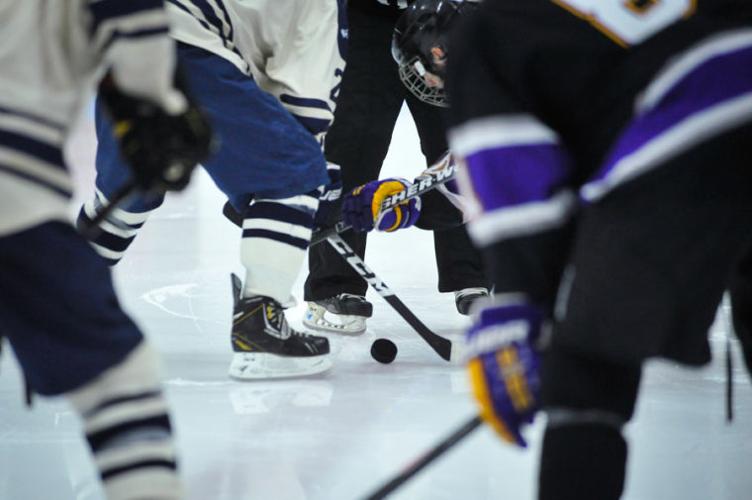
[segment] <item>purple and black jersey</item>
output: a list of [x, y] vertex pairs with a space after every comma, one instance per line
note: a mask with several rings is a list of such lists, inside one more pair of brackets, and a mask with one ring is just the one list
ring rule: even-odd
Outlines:
[[[526, 251], [543, 254], [557, 251], [547, 236], [566, 226], [582, 204], [599, 201], [618, 187], [650, 171], [695, 146], [752, 119], [752, 30], [742, 23], [751, 7], [743, 7], [730, 16], [734, 2], [679, 0], [657, 2], [594, 0], [486, 0], [455, 34], [450, 50], [448, 86], [452, 98], [450, 144], [453, 152], [467, 164], [466, 186], [475, 200], [475, 213], [469, 229], [477, 244], [484, 247], [529, 240]], [[539, 248], [543, 237], [548, 248]]]

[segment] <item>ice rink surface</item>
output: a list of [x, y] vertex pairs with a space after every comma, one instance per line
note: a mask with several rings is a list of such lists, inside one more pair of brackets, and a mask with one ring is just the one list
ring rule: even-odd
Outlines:
[[[230, 273], [241, 271], [238, 255], [239, 231], [221, 216], [222, 196], [202, 171], [186, 193], [171, 197], [146, 226], [114, 274], [121, 300], [163, 355], [166, 388], [176, 426], [183, 477], [191, 500], [332, 500], [361, 498], [475, 412], [464, 370], [442, 361], [378, 295], [369, 293], [375, 309], [366, 334], [351, 338], [333, 336], [334, 369], [318, 377], [271, 382], [235, 382], [226, 377], [230, 356], [229, 330], [231, 310]], [[715, 359], [711, 366], [697, 371], [657, 362], [648, 365], [635, 421], [626, 428], [631, 445], [626, 500], [742, 500], [752, 498], [752, 475], [749, 470], [752, 453], [752, 386], [738, 354], [735, 358], [736, 420], [731, 426], [724, 421], [726, 315], [722, 311], [711, 335]], [[0, 500], [91, 500], [103, 498], [75, 417], [63, 401], [36, 399], [31, 412], [24, 407], [18, 369], [7, 349], [0, 361]], [[532, 446], [524, 452], [504, 445], [487, 428], [481, 428], [390, 498], [408, 500], [522, 500], [534, 498], [537, 457], [543, 425], [543, 416], [526, 433]], [[452, 294], [437, 294], [431, 234], [412, 229], [396, 234], [371, 236], [366, 262], [426, 324], [440, 334], [458, 339], [470, 320], [456, 314]], [[422, 159], [409, 115], [402, 112], [383, 174], [413, 177], [421, 171]], [[69, 159], [74, 163], [81, 196], [87, 195], [91, 179], [93, 141], [86, 119], [70, 146]], [[378, 365], [369, 355], [370, 344], [378, 337], [391, 338], [400, 348], [392, 365]], [[301, 302], [288, 316], [299, 329], [304, 306]], [[294, 293], [302, 299], [303, 274]]]

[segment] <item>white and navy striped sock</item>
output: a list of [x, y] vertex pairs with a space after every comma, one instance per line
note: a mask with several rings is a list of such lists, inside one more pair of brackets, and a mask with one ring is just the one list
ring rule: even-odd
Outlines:
[[[110, 266], [118, 263], [153, 210], [146, 212], [129, 212], [119, 209], [114, 209], [110, 215], [99, 224], [100, 232], [88, 240], [97, 253], [105, 259]], [[82, 207], [78, 216], [77, 224], [79, 228], [88, 227], [93, 219], [107, 202], [106, 198], [97, 190], [94, 198], [86, 202]]]
[[264, 295], [283, 303], [289, 300], [291, 291], [303, 263], [312, 232], [314, 216], [319, 204], [318, 190], [310, 193], [283, 199], [258, 199], [247, 209], [243, 223], [243, 232], [241, 246], [241, 260], [246, 269], [246, 277], [243, 294], [246, 297], [256, 295]]
[[122, 362], [108, 370], [87, 385], [66, 395], [83, 419], [85, 432], [109, 500], [142, 499], [148, 498], [164, 500], [181, 498], [182, 494], [176, 466], [175, 449], [166, 402], [158, 382], [156, 355], [143, 340]]

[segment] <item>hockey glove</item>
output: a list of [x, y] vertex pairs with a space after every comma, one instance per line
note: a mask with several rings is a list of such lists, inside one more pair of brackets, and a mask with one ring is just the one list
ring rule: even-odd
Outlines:
[[[113, 123], [113, 132], [120, 145], [121, 154], [133, 171], [134, 183], [140, 190], [151, 191], [181, 190], [187, 186], [193, 170], [197, 164], [207, 158], [212, 148], [212, 133], [207, 119], [195, 104], [188, 98], [187, 106], [181, 113], [169, 114], [160, 106], [144, 99], [124, 94], [116, 86], [111, 78], [106, 77], [100, 86], [99, 95]], [[188, 97], [186, 92], [179, 83], [177, 87]]]
[[416, 197], [399, 204], [393, 208], [382, 212], [381, 207], [383, 202], [387, 197], [406, 190], [412, 185], [409, 181], [399, 178], [389, 178], [382, 180], [372, 181], [356, 188], [344, 198], [342, 213], [345, 223], [352, 226], [356, 231], [370, 231], [375, 228], [380, 231], [391, 232], [414, 225], [419, 218], [421, 206], [420, 198]]
[[522, 425], [532, 423], [539, 404], [539, 357], [535, 346], [542, 324], [542, 314], [538, 308], [524, 302], [504, 305], [492, 305], [480, 311], [466, 337], [466, 357], [473, 394], [480, 407], [480, 415], [505, 441], [524, 447], [528, 446], [521, 434]]
[[341, 174], [341, 170], [338, 164], [327, 162], [327, 171], [330, 180], [329, 184], [325, 185], [320, 188], [319, 205], [314, 218], [314, 227], [317, 228], [332, 226], [336, 221], [332, 220], [337, 212], [336, 208], [341, 201], [342, 187]]

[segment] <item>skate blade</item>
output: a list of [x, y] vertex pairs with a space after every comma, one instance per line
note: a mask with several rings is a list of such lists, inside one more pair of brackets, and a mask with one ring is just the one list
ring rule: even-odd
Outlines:
[[265, 353], [234, 353], [229, 370], [229, 376], [234, 379], [243, 380], [287, 378], [309, 376], [327, 371], [333, 366], [329, 355], [306, 357], [295, 357], [281, 356]]

